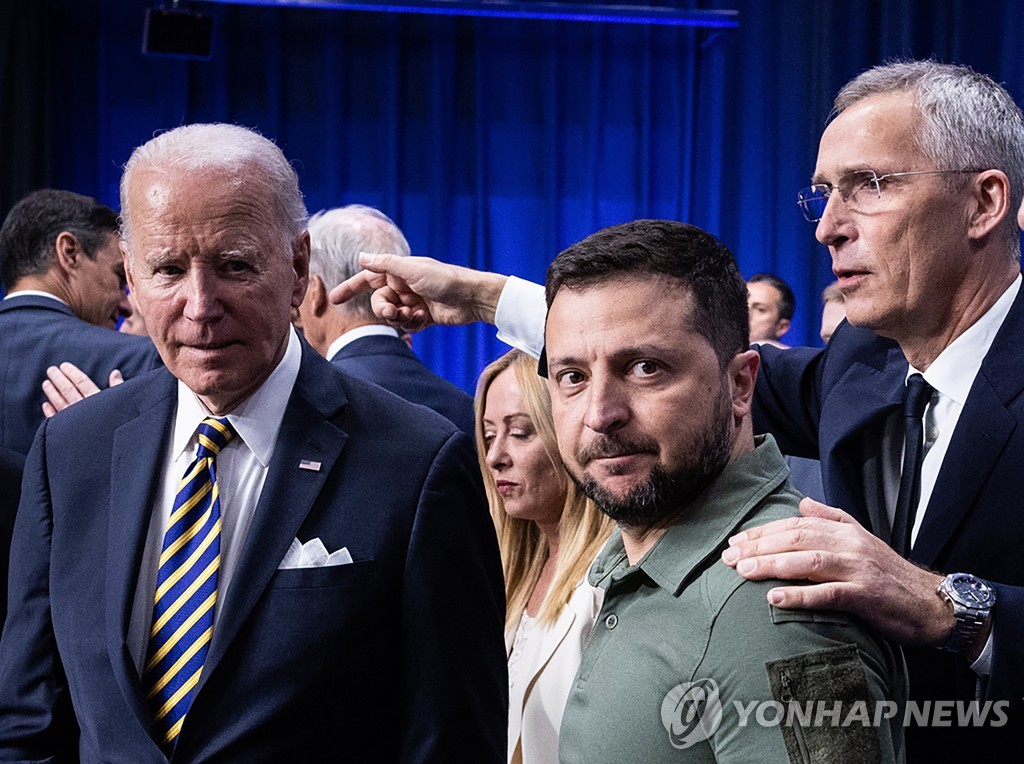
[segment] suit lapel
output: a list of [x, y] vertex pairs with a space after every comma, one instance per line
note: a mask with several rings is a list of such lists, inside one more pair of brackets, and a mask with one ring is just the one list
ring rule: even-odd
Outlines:
[[[303, 342], [303, 358], [296, 384], [285, 413], [264, 486], [215, 631], [198, 689], [200, 693], [258, 601], [315, 501], [343, 449], [347, 435], [327, 419], [344, 406], [346, 399], [338, 379], [325, 361]], [[298, 468], [301, 460], [320, 462], [320, 469], [316, 471]]]
[[1016, 425], [1015, 421], [982, 374], [979, 373], [967, 399], [941, 467], [917, 538], [910, 557], [914, 561], [926, 565], [931, 565], [959, 526], [961, 521], [975, 500]]
[[[831, 503], [847, 511], [878, 534], [882, 528], [888, 529], [888, 521], [883, 521], [884, 507], [879, 505], [878, 496], [865, 494], [865, 470], [877, 469], [881, 452], [881, 435], [884, 422], [903, 399], [907, 363], [897, 345], [889, 347], [878, 365], [859, 361], [852, 363], [836, 384], [822, 411], [822, 426], [821, 457], [831, 466], [823, 471], [826, 493]], [[844, 397], [837, 396], [838, 390], [848, 394]], [[877, 433], [868, 438], [865, 433]]]
[[152, 382], [140, 387], [135, 396], [139, 414], [118, 427], [114, 434], [111, 457], [110, 494], [106, 570], [106, 638], [111, 666], [128, 706], [146, 730], [151, 728], [151, 720], [140, 685], [138, 673], [128, 650], [127, 639], [143, 553], [158, 488], [160, 470], [176, 405], [176, 382], [169, 373], [164, 373]]
[[525, 694], [523, 703], [524, 707], [539, 676], [550, 661], [553, 655], [569, 633], [578, 615], [570, 603], [564, 607], [554, 625], [543, 632], [540, 650], [538, 654], [536, 667]]

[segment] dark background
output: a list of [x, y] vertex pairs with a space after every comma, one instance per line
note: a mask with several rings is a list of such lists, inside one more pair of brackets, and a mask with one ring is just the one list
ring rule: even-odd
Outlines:
[[[829, 259], [795, 205], [795, 194], [813, 172], [818, 139], [838, 87], [865, 68], [895, 57], [929, 57], [971, 65], [1003, 82], [1019, 102], [1024, 96], [1024, 10], [1018, 2], [769, 0], [659, 3], [678, 7], [739, 10], [740, 28], [721, 30], [552, 21], [464, 18], [320, 9], [192, 3], [215, 18], [212, 60], [198, 62], [145, 56], [140, 53], [144, 10], [154, 5], [140, 0], [37, 0], [0, 3], [0, 215], [29, 190], [50, 185], [92, 195], [117, 208], [120, 168], [134, 147], [158, 132], [188, 122], [229, 121], [255, 128], [278, 143], [296, 165], [310, 212], [355, 201], [379, 207], [403, 227], [415, 253], [542, 281], [546, 265], [560, 249], [603, 226], [645, 216], [689, 221], [715, 233], [736, 253], [744, 274], [776, 271], [794, 286], [799, 304], [788, 342], [817, 344], [821, 289], [832, 279]], [[489, 327], [433, 328], [416, 337], [416, 349], [435, 370], [471, 391], [479, 368], [505, 350]]]

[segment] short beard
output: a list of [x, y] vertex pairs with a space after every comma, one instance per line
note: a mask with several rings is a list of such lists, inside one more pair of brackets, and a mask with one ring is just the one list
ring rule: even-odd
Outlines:
[[[733, 440], [731, 406], [727, 394], [717, 405], [715, 418], [696, 438], [693, 450], [694, 460], [670, 474], [658, 464], [644, 482], [636, 486], [624, 497], [616, 498], [598, 484], [592, 476], [569, 474], [577, 486], [608, 516], [620, 526], [642, 530], [665, 523], [684, 510], [716, 479], [731, 459]], [[605, 436], [602, 445], [595, 450], [603, 455], [651, 450], [643, 447], [647, 441], [637, 443]]]

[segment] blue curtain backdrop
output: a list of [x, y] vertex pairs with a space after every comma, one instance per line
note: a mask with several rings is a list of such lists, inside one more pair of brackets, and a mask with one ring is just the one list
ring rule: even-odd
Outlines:
[[[794, 205], [795, 192], [813, 172], [817, 143], [836, 90], [859, 71], [892, 57], [930, 57], [969, 64], [1001, 80], [1019, 100], [1024, 96], [1024, 14], [1016, 2], [890, 1], [761, 0], [673, 3], [679, 7], [740, 10], [739, 29], [715, 30], [567, 22], [460, 18], [327, 10], [194, 4], [215, 16], [214, 57], [203, 63], [140, 55], [143, 0], [40, 0], [4, 5], [0, 17], [0, 215], [24, 193], [47, 184], [91, 194], [116, 207], [120, 168], [133, 148], [155, 132], [191, 121], [228, 121], [251, 126], [277, 141], [295, 164], [311, 211], [356, 201], [381, 208], [402, 226], [416, 254], [540, 280], [554, 253], [601, 227], [645, 216], [690, 221], [718, 235], [735, 252], [745, 275], [774, 270], [794, 286], [799, 304], [789, 342], [816, 344], [821, 290], [831, 279], [829, 258]], [[416, 351], [438, 372], [471, 391], [478, 369], [504, 349], [487, 326], [462, 329], [434, 328], [415, 337]]]

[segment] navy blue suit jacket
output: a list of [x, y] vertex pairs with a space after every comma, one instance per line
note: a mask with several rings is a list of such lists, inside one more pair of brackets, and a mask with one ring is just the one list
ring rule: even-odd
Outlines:
[[[443, 418], [339, 372], [303, 343], [302, 362], [246, 543], [216, 627], [195, 700], [183, 727], [173, 760], [195, 762], [374, 761], [505, 762], [507, 683], [503, 637], [504, 598], [498, 551], [470, 439]], [[176, 380], [162, 368], [75, 405], [41, 427], [26, 464], [25, 497], [15, 525], [11, 589], [17, 593], [0, 646], [0, 760], [38, 760], [64, 753], [87, 762], [165, 762], [152, 736], [149, 712], [125, 643], [144, 543], [159, 482], [155, 473], [165, 449], [176, 405]], [[317, 536], [330, 551], [346, 546], [355, 562], [337, 567], [277, 570], [293, 538], [305, 542]], [[300, 459], [320, 463], [320, 470], [299, 469]]]
[[411, 402], [426, 406], [450, 420], [464, 432], [471, 435], [474, 431], [473, 399], [461, 389], [429, 370], [400, 338], [380, 335], [359, 338], [344, 346], [331, 360], [338, 368], [382, 387]]
[[26, 455], [43, 416], [41, 406], [46, 399], [41, 389], [47, 367], [66, 361], [74, 363], [100, 386], [105, 386], [111, 370], [120, 369], [126, 379], [162, 364], [150, 338], [127, 335], [87, 323], [76, 317], [69, 307], [55, 299], [26, 295], [0, 300], [0, 444]]
[[12, 450], [0, 447], [0, 633], [2, 633], [6, 612], [9, 554], [15, 516], [19, 501], [24, 461], [24, 456]]
[[[1024, 294], [1020, 292], [985, 358], [965, 404], [942, 465], [910, 559], [939, 572], [969, 572], [1005, 586], [999, 587], [995, 621], [994, 658], [988, 688], [988, 698], [1019, 701], [1024, 691], [1024, 606], [1024, 536], [1024, 509], [1019, 492], [1024, 467]], [[897, 343], [843, 322], [825, 350], [762, 348], [754, 411], [755, 431], [773, 433], [785, 453], [821, 459], [827, 503], [847, 511], [885, 540], [891, 534], [881, 495], [880, 458], [884, 421], [901, 403], [908, 365]], [[974, 698], [976, 678], [964, 659], [933, 649], [905, 649], [910, 670], [911, 698], [949, 700]], [[911, 740], [907, 747], [917, 760], [922, 748], [913, 749]], [[936, 749], [937, 756], [950, 756], [950, 748]], [[930, 741], [942, 738], [934, 729], [928, 731]]]

